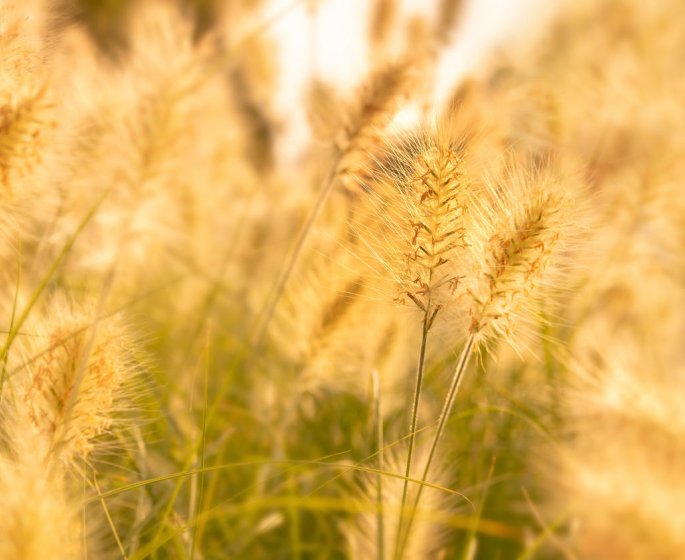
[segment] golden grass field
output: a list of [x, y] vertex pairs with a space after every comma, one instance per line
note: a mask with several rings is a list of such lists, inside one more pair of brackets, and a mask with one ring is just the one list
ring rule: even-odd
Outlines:
[[[320, 31], [314, 42], [288, 27], [292, 12], [311, 22], [335, 0], [303, 0], [269, 13], [269, 0], [174, 2], [170, 0], [100, 1], [0, 0], [0, 560], [124, 559], [603, 560], [677, 560], [685, 556], [685, 10], [679, 0], [561, 0], [543, 15], [529, 8], [530, 27], [481, 49], [471, 65], [453, 66], [449, 56], [467, 33], [468, 1], [436, 0], [409, 14], [402, 0], [369, 0], [355, 21], [360, 67], [354, 73], [325, 54], [354, 44], [342, 19], [337, 35]], [[305, 46], [299, 63], [285, 60], [299, 36]], [[280, 44], [275, 29], [293, 32]]]

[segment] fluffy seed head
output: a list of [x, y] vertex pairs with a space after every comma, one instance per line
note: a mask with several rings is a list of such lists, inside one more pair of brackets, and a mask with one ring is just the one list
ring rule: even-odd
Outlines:
[[316, 84], [310, 93], [309, 100], [310, 119], [317, 135], [331, 142], [334, 147], [337, 175], [343, 179], [352, 178], [351, 184], [360, 177], [365, 175], [365, 170], [369, 163], [370, 154], [374, 153], [381, 137], [380, 132], [386, 128], [399, 108], [400, 100], [404, 98], [413, 80], [409, 64], [405, 61], [399, 61], [381, 67], [370, 75], [362, 85], [355, 97], [346, 101], [336, 99], [334, 91], [325, 84]]
[[0, 6], [0, 51], [2, 55], [0, 62], [0, 185], [11, 192], [13, 179], [27, 172], [39, 157], [45, 131], [51, 127], [50, 102], [45, 82], [47, 77], [42, 64], [39, 18], [35, 16], [39, 9], [33, 2], [20, 3], [11, 1]]
[[592, 350], [579, 356], [571, 365], [572, 380], [566, 394], [567, 423], [570, 433], [565, 443], [561, 466], [552, 477], [559, 508], [570, 510], [576, 521], [571, 537], [574, 545], [584, 557], [633, 559], [644, 558], [665, 559], [680, 557], [685, 553], [685, 516], [680, 505], [685, 497], [681, 476], [685, 467], [685, 423], [682, 367], [666, 360], [654, 346], [645, 347], [639, 337], [609, 334], [599, 329], [586, 329], [585, 336], [593, 338]]
[[378, 161], [378, 169], [372, 172], [373, 181], [365, 187], [370, 196], [375, 222], [360, 233], [375, 260], [382, 266], [383, 272], [395, 281], [397, 301], [414, 305], [432, 317], [442, 308], [458, 300], [463, 291], [461, 280], [465, 270], [464, 259], [467, 253], [469, 231], [466, 224], [470, 197], [470, 183], [465, 162], [467, 155], [464, 141], [425, 130], [401, 137], [387, 145], [385, 158]]
[[15, 343], [19, 348], [12, 348], [12, 354], [21, 354], [21, 361], [10, 381], [16, 393], [16, 417], [12, 424], [28, 433], [46, 460], [69, 462], [76, 457], [87, 458], [95, 447], [97, 438], [110, 430], [121, 406], [122, 398], [136, 376], [136, 367], [131, 351], [131, 344], [123, 327], [114, 320], [102, 320], [94, 325], [92, 314], [81, 311], [69, 311], [56, 305], [52, 316], [38, 316], [26, 326], [33, 336], [19, 337]]
[[532, 173], [525, 168], [509, 167], [506, 174], [500, 179], [490, 184], [480, 202], [478, 227], [474, 228], [480, 238], [473, 245], [475, 266], [473, 283], [469, 290], [471, 299], [469, 332], [482, 338], [497, 335], [509, 336], [517, 315], [525, 315], [524, 311], [536, 298], [546, 270], [557, 250], [562, 235], [567, 225], [564, 211], [566, 204], [564, 196], [556, 190], [549, 177], [539, 172]]

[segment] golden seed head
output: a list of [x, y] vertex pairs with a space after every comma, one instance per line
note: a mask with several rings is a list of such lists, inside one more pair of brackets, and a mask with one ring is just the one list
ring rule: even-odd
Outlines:
[[37, 317], [34, 324], [37, 335], [25, 340], [24, 365], [18, 373], [18, 399], [16, 407], [27, 423], [43, 443], [52, 460], [68, 461], [77, 456], [85, 458], [94, 450], [97, 438], [110, 430], [121, 407], [122, 395], [131, 385], [136, 369], [131, 353], [129, 340], [123, 328], [112, 319], [92, 324], [93, 317], [79, 312], [62, 312], [58, 311], [52, 317]]
[[374, 256], [394, 280], [397, 288], [396, 299], [404, 303], [412, 303], [430, 316], [457, 299], [462, 290], [461, 278], [464, 272], [464, 261], [469, 243], [466, 223], [470, 196], [468, 175], [465, 164], [466, 152], [464, 143], [431, 131], [420, 131], [387, 143], [385, 156], [373, 173], [373, 182], [367, 186], [377, 223], [365, 239]]
[[508, 336], [518, 314], [537, 297], [537, 289], [556, 250], [564, 229], [567, 225], [563, 211], [565, 204], [564, 197], [554, 189], [548, 177], [522, 168], [510, 167], [506, 175], [499, 181], [489, 185], [481, 202], [478, 232], [480, 239], [474, 246], [475, 262], [475, 278], [468, 291], [471, 297], [470, 324], [469, 330], [472, 334], [487, 337], [493, 334]]

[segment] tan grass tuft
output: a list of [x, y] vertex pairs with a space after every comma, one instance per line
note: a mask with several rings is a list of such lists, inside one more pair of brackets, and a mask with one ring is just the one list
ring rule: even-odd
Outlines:
[[467, 154], [466, 141], [424, 130], [388, 142], [369, 183], [363, 186], [368, 191], [371, 207], [367, 225], [360, 224], [359, 237], [380, 266], [380, 271], [396, 284], [396, 302], [413, 306], [428, 314], [431, 324], [440, 310], [458, 301], [463, 293], [463, 282], [469, 237], [467, 223], [473, 185], [466, 166]]
[[310, 106], [311, 120], [318, 135], [332, 143], [335, 175], [347, 180], [348, 187], [353, 188], [360, 177], [364, 177], [369, 164], [369, 154], [375, 153], [378, 143], [382, 137], [382, 132], [388, 125], [414, 82], [416, 72], [405, 59], [393, 63], [382, 65], [374, 72], [369, 75], [354, 97], [348, 100], [339, 99], [326, 84], [316, 84], [310, 93]]
[[533, 303], [537, 295], [536, 291], [545, 279], [544, 274], [569, 226], [566, 215], [567, 203], [552, 179], [543, 172], [535, 172], [517, 166], [509, 167], [503, 176], [488, 185], [487, 195], [481, 202], [477, 231], [479, 239], [474, 243], [475, 275], [473, 285], [468, 289], [471, 300], [469, 332], [481, 340], [496, 336], [510, 337], [517, 316], [525, 315], [525, 308]]
[[35, 2], [22, 3], [10, 1], [0, 7], [0, 113], [0, 183], [8, 192], [13, 190], [12, 182], [22, 177], [38, 162], [44, 139], [44, 132], [51, 127], [54, 117], [50, 111], [52, 104], [47, 86], [47, 76], [42, 49], [41, 11]]
[[94, 314], [78, 310], [72, 310], [53, 301], [53, 312], [48, 316], [35, 313], [25, 327], [32, 336], [19, 336], [11, 352], [14, 357], [10, 364], [11, 377], [10, 382], [15, 397], [13, 425], [23, 433], [10, 438], [29, 437], [36, 442], [33, 446], [36, 460], [69, 462], [78, 458], [87, 459], [96, 447], [99, 438], [113, 429], [117, 415], [130, 406], [128, 400], [137, 376], [137, 369], [130, 339], [124, 328], [116, 320], [108, 319], [93, 323]]
[[566, 396], [566, 410], [569, 433], [560, 471], [555, 478], [558, 485], [556, 495], [573, 514], [572, 535], [573, 546], [585, 557], [601, 557], [611, 560], [649, 558], [664, 560], [682, 556], [685, 552], [685, 517], [680, 506], [685, 498], [681, 475], [685, 467], [685, 424], [682, 370], [672, 371], [655, 347], [644, 347], [639, 339], [594, 331], [594, 351], [572, 365], [573, 380]]

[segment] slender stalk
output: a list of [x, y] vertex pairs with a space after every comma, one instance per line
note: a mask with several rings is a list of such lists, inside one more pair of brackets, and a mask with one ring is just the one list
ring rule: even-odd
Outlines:
[[[210, 363], [210, 351], [209, 347], [210, 343], [210, 333], [208, 327], [206, 335], [204, 354], [204, 390], [203, 401], [202, 426], [200, 448], [200, 468], [204, 470], [206, 463], [206, 444], [208, 397], [208, 382]], [[203, 504], [204, 489], [205, 483], [205, 476], [204, 472], [200, 476], [199, 486], [200, 486], [196, 501], [194, 503], [194, 518], [200, 517]], [[198, 533], [201, 523], [196, 523], [193, 532], [190, 551], [190, 560], [194, 560], [197, 546], [200, 541], [198, 539]]]
[[[129, 560], [115, 525], [105, 501], [101, 496], [100, 488], [97, 482], [97, 479], [94, 472], [93, 483], [98, 494], [105, 516], [110, 527], [120, 553], [123, 560]], [[88, 534], [85, 529], [85, 518], [83, 521], [84, 531], [84, 535]], [[86, 543], [84, 540], [84, 551], [87, 551]], [[85, 504], [84, 506], [84, 517], [85, 515]]]
[[[21, 263], [19, 263], [17, 274], [17, 278], [9, 326], [8, 334], [13, 332], [14, 326], [14, 322], [16, 318], [17, 304], [19, 296], [21, 273]], [[8, 355], [6, 351], [2, 356], [2, 370], [0, 374], [0, 398], [2, 395], [2, 391], [6, 377], [7, 371], [7, 363]]]
[[276, 308], [282, 296], [301, 253], [311, 228], [318, 217], [333, 187], [338, 171], [339, 159], [330, 169], [314, 205], [300, 231], [293, 247], [285, 262], [260, 315], [257, 320], [252, 346], [253, 349], [259, 349], [272, 319]]
[[417, 371], [410, 426], [408, 454], [403, 485], [403, 490], [401, 503], [396, 537], [395, 554], [394, 556], [396, 560], [400, 558], [400, 547], [404, 516], [404, 510], [407, 500], [408, 486], [411, 468], [416, 435], [417, 427], [419, 405], [424, 373], [425, 357], [429, 329], [430, 316], [431, 308], [429, 299], [428, 305], [425, 306], [422, 330], [422, 339]]
[[377, 467], [379, 472], [376, 478], [377, 519], [377, 560], [385, 560], [384, 533], [383, 504], [382, 482], [383, 460], [383, 448], [384, 444], [380, 386], [378, 373], [375, 369], [372, 373], [374, 408], [374, 419], [376, 431], [377, 459]]
[[300, 512], [298, 500], [297, 487], [297, 483], [293, 470], [288, 473], [287, 483], [288, 491], [288, 509], [290, 521], [289, 526], [289, 536], [291, 552], [291, 556], [294, 560], [298, 560], [302, 559], [301, 531]]
[[[258, 353], [275, 312], [299, 258], [311, 229], [323, 208], [335, 182], [338, 172], [338, 166], [343, 156], [339, 155], [325, 178], [314, 205], [302, 226], [292, 248], [285, 261], [274, 284], [254, 322], [249, 344], [238, 353], [231, 367], [232, 372], [246, 359]], [[257, 475], [254, 488], [257, 497], [266, 490], [266, 484], [269, 478], [271, 469], [267, 463], [262, 467]], [[208, 422], [212, 419], [218, 407], [225, 392], [230, 375], [220, 388], [208, 414]], [[275, 459], [282, 459], [284, 455], [283, 446], [276, 444], [271, 456]], [[291, 418], [298, 403], [293, 402], [286, 412], [286, 417]], [[286, 421], [281, 424], [280, 433], [285, 433], [291, 421]], [[246, 520], [249, 527], [252, 523], [252, 516]]]
[[[458, 360], [446, 398], [439, 418], [437, 427], [429, 452], [425, 467], [420, 480], [424, 483], [427, 479], [431, 464], [441, 437], [448, 419], [450, 415], [463, 377], [463, 374], [470, 360], [471, 353], [474, 343], [475, 335], [472, 334], [467, 341]], [[418, 506], [424, 486], [420, 483], [417, 493], [407, 524], [406, 530], [399, 549], [396, 558], [400, 560], [405, 549], [413, 521], [414, 517], [413, 513]]]

